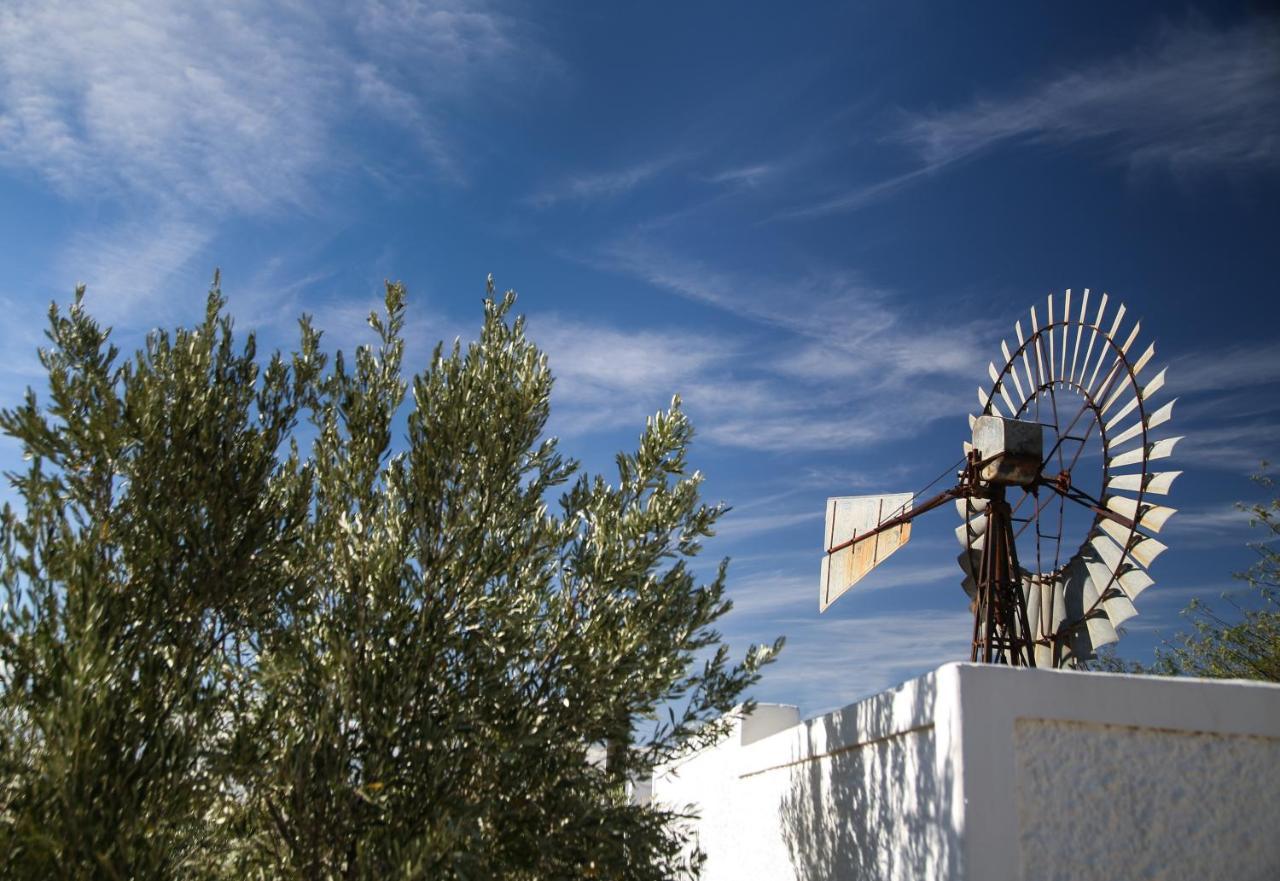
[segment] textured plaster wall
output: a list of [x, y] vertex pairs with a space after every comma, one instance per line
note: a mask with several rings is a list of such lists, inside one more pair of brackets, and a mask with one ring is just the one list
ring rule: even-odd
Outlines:
[[820, 717], [794, 724], [794, 710], [773, 705], [739, 726], [726, 742], [653, 775], [653, 801], [671, 806], [694, 805], [702, 815], [695, 825], [709, 879], [972, 879], [976, 881], [1063, 879], [1280, 879], [1280, 686], [1002, 668], [954, 663], [900, 687]]
[[653, 781], [653, 800], [668, 805], [699, 805], [698, 842], [709, 858], [703, 877], [709, 881], [752, 879], [795, 879], [801, 881], [836, 878], [945, 879], [957, 877], [958, 843], [952, 809], [955, 778], [950, 765], [953, 714], [949, 708], [956, 689], [950, 683], [956, 671], [943, 670], [839, 711], [762, 736], [749, 719], [726, 743], [673, 767], [658, 770]]
[[767, 772], [745, 779], [740, 791], [745, 799], [772, 799], [778, 802], [777, 814], [791, 872], [770, 877], [794, 877], [799, 879], [856, 878], [911, 879], [931, 877], [935, 867], [930, 846], [931, 833], [941, 821], [938, 788], [932, 772], [936, 753], [936, 741], [932, 727], [904, 733], [783, 769], [787, 773]]
[[1108, 881], [1119, 878], [1272, 880], [1280, 876], [1280, 810], [1280, 738], [1143, 729], [1072, 722], [1019, 719], [1014, 734], [1022, 878]]

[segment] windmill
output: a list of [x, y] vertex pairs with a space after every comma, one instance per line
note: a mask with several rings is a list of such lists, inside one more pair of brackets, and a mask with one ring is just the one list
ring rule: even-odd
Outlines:
[[971, 442], [965, 442], [954, 485], [920, 502], [920, 498], [943, 477], [919, 492], [828, 499], [825, 522], [825, 555], [821, 566], [820, 612], [910, 540], [912, 519], [952, 501], [962, 521], [955, 533], [962, 547], [959, 560], [973, 615], [971, 660], [1020, 666], [1071, 667], [1094, 657], [1097, 648], [1117, 640], [1117, 627], [1137, 612], [1132, 601], [1154, 582], [1146, 571], [1166, 546], [1153, 537], [1175, 511], [1151, 500], [1166, 495], [1179, 471], [1152, 471], [1151, 464], [1170, 456], [1179, 437], [1155, 439], [1152, 432], [1170, 421], [1174, 400], [1152, 410], [1152, 398], [1164, 386], [1166, 370], [1145, 378], [1156, 350], [1153, 342], [1134, 357], [1141, 322], [1123, 331], [1126, 308], [1122, 304], [1108, 317], [1108, 294], [1101, 295], [1091, 316], [1087, 288], [1075, 309], [1068, 289], [1058, 313], [1050, 293], [1043, 325], [1033, 306], [1026, 333], [1021, 319], [1015, 324], [1016, 348], [1002, 340], [1001, 358], [988, 364], [989, 387], [978, 387], [979, 414], [970, 415]]

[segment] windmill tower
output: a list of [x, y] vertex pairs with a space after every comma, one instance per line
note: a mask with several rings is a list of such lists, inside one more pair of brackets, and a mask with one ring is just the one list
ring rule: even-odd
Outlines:
[[959, 561], [973, 614], [971, 660], [1020, 666], [1065, 667], [1094, 658], [1097, 648], [1117, 640], [1116, 627], [1137, 613], [1133, 601], [1153, 582], [1146, 570], [1167, 547], [1153, 537], [1175, 511], [1151, 500], [1167, 494], [1179, 471], [1154, 471], [1151, 464], [1170, 455], [1179, 438], [1155, 439], [1153, 432], [1170, 421], [1174, 400], [1152, 410], [1152, 398], [1165, 385], [1165, 369], [1144, 379], [1155, 353], [1154, 342], [1133, 357], [1141, 323], [1124, 330], [1125, 306], [1108, 316], [1108, 295], [1103, 294], [1091, 315], [1088, 289], [1074, 308], [1070, 289], [1057, 313], [1050, 293], [1043, 325], [1034, 306], [1025, 332], [1022, 320], [1015, 323], [1016, 349], [1001, 341], [1001, 358], [988, 364], [989, 387], [978, 387], [979, 413], [970, 415], [971, 440], [965, 442], [955, 485], [921, 501], [924, 492], [828, 499], [819, 597], [821, 612], [908, 541], [914, 517], [952, 502], [963, 520], [955, 532], [962, 548]]

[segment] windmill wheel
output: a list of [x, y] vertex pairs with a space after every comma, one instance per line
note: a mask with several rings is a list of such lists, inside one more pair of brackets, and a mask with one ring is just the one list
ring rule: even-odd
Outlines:
[[[1155, 352], [1154, 342], [1132, 359], [1142, 324], [1124, 330], [1125, 306], [1107, 317], [1108, 296], [1103, 294], [1091, 319], [1087, 289], [1074, 311], [1069, 289], [1058, 314], [1050, 293], [1043, 326], [1033, 306], [1027, 334], [1021, 320], [1015, 324], [1017, 348], [1002, 340], [1000, 361], [989, 363], [990, 388], [977, 390], [982, 413], [1035, 422], [1044, 426], [1044, 454], [1039, 484], [1010, 494], [1019, 578], [1034, 639], [1036, 666], [1072, 666], [1094, 657], [1096, 648], [1117, 640], [1116, 627], [1137, 613], [1132, 600], [1153, 583], [1146, 570], [1167, 547], [1154, 538], [1174, 510], [1152, 502], [1150, 497], [1166, 495], [1179, 471], [1153, 471], [1151, 463], [1169, 456], [1179, 438], [1154, 439], [1150, 432], [1170, 421], [1174, 400], [1152, 410], [1151, 399], [1164, 386], [1166, 370], [1143, 379]], [[964, 522], [957, 528], [966, 593], [975, 597], [975, 577], [986, 526], [985, 501], [962, 498], [955, 503]]]

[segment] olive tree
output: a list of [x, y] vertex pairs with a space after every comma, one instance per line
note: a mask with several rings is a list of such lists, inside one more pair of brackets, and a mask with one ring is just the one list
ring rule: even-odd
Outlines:
[[728, 611], [724, 562], [707, 578], [691, 565], [725, 508], [704, 503], [686, 455], [693, 431], [678, 402], [648, 420], [635, 451], [619, 455], [614, 477], [584, 475], [546, 434], [552, 379], [546, 359], [511, 312], [515, 295], [489, 292], [477, 341], [438, 348], [419, 373], [403, 372], [405, 289], [389, 283], [383, 311], [369, 316], [377, 343], [328, 357], [319, 332], [304, 315], [296, 352], [259, 358], [252, 334], [239, 347], [215, 277], [203, 324], [148, 336], [144, 349], [124, 360], [78, 296], [65, 314], [53, 307], [43, 363], [49, 391], [0, 413], [0, 429], [16, 440], [29, 464], [9, 477], [18, 497], [0, 521], [0, 573], [5, 601], [0, 638], [0, 850], [13, 877], [152, 878], [655, 878], [697, 873], [699, 858], [677, 809], [629, 803], [625, 781], [717, 737], [781, 641], [733, 661], [715, 623]]

